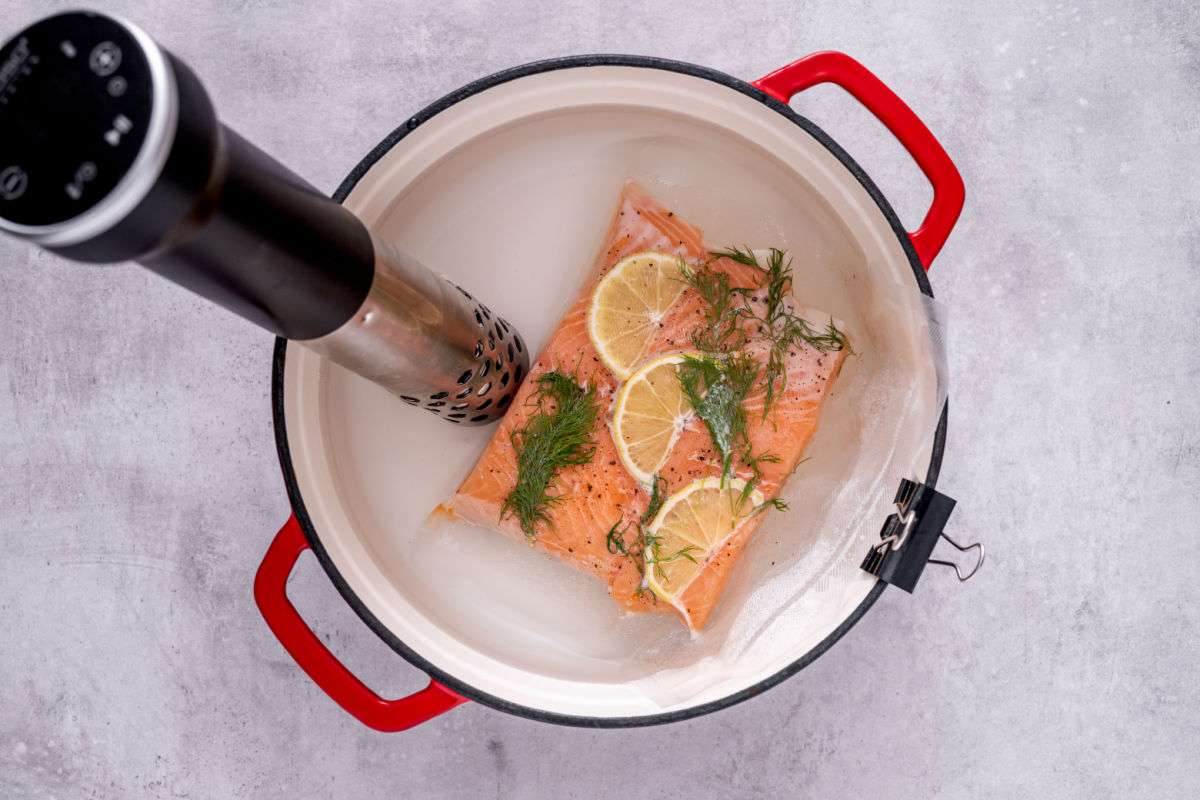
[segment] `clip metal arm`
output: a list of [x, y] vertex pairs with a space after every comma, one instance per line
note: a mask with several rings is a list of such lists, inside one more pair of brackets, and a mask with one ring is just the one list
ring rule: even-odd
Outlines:
[[[964, 582], [974, 576], [983, 564], [985, 554], [982, 542], [963, 546], [952, 539], [944, 532], [944, 528], [955, 505], [956, 501], [923, 484], [903, 479], [895, 499], [899, 511], [889, 516], [880, 533], [880, 542], [871, 549], [860, 568], [886, 582], [911, 593], [924, 570], [926, 564], [931, 563], [954, 567], [958, 579]], [[930, 558], [934, 548], [942, 537], [961, 552], [978, 548], [979, 559], [972, 569], [964, 575], [955, 562]]]

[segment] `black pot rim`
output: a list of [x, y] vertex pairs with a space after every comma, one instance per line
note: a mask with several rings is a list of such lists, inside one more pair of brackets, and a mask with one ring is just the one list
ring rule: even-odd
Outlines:
[[[272, 373], [272, 405], [277, 451], [292, 509], [315, 556], [345, 601], [382, 640], [417, 668], [464, 697], [503, 712], [549, 723], [588, 728], [623, 728], [655, 725], [685, 720], [727, 708], [755, 696], [789, 678], [823, 654], [851, 628], [878, 599], [887, 584], [879, 580], [866, 597], [838, 627], [801, 658], [750, 687], [704, 704], [666, 713], [625, 717], [594, 717], [556, 713], [528, 707], [485, 693], [436, 667], [404, 643], [367, 608], [346, 582], [326, 551], [307, 512], [295, 476], [288, 443], [284, 407], [284, 370], [287, 340], [276, 339]], [[921, 292], [933, 297], [928, 278], [907, 233], [885, 197], [858, 164], [822, 130], [784, 104], [750, 84], [719, 71], [688, 63], [652, 57], [621, 55], [584, 55], [543, 60], [508, 69], [472, 82], [431, 104], [393, 131], [351, 170], [332, 197], [342, 203], [368, 170], [409, 133], [450, 106], [487, 89], [523, 77], [559, 69], [598, 66], [627, 66], [676, 72], [712, 81], [752, 98], [793, 122], [829, 150], [867, 191], [899, 239]], [[944, 407], [935, 435], [926, 484], [935, 486], [945, 447], [948, 412]]]

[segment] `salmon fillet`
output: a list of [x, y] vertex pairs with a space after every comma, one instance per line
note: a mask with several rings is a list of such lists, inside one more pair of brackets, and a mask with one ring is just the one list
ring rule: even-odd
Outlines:
[[[587, 333], [587, 312], [594, 289], [606, 272], [627, 256], [646, 251], [670, 253], [698, 266], [710, 258], [700, 231], [654, 201], [643, 189], [627, 183], [604, 246], [579, 296], [532, 365], [507, 414], [452, 502], [452, 511], [459, 519], [504, 533], [605, 581], [614, 600], [630, 612], [677, 613], [694, 632], [702, 629], [719, 600], [744, 547], [767, 515], [782, 512], [770, 509], [747, 520], [704, 562], [699, 573], [674, 606], [643, 589], [642, 564], [636, 556], [610, 550], [608, 533], [614, 524], [634, 525], [650, 505], [651, 494], [623, 466], [610, 430], [612, 408], [622, 383], [601, 361]], [[538, 376], [555, 369], [596, 385], [602, 412], [593, 432], [596, 452], [588, 463], [563, 468], [556, 473], [555, 493], [565, 499], [547, 507], [547, 522], [537, 524], [534, 537], [527, 536], [514, 516], [502, 517], [502, 506], [518, 480], [517, 455], [512, 443], [512, 432], [521, 430], [537, 407], [531, 400]], [[767, 500], [775, 498], [799, 462], [816, 429], [820, 411], [846, 350], [823, 352], [802, 343], [786, 352], [786, 384], [764, 420], [764, 391], [759, 387], [746, 398], [748, 439], [755, 453], [773, 453], [779, 461], [761, 464], [758, 489]], [[705, 424], [693, 415], [679, 436], [658, 476], [665, 480], [668, 496], [699, 478], [721, 475], [721, 463]], [[708, 304], [689, 286], [665, 315], [645, 357], [646, 362], [671, 352], [694, 352], [688, 336], [704, 318]], [[727, 273], [733, 286], [757, 287], [761, 276], [750, 267], [723, 257], [709, 266]], [[766, 360], [767, 343], [752, 343], [747, 349], [761, 361]], [[749, 479], [749, 469], [735, 469], [736, 476]]]

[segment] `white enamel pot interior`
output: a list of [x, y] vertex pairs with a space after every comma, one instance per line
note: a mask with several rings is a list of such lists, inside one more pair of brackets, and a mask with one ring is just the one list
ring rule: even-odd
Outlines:
[[[787, 247], [795, 257], [804, 303], [833, 313], [864, 341], [883, 334], [878, 297], [862, 287], [898, 286], [930, 294], [926, 277], [908, 236], [877, 189], [830, 138], [782, 104], [741, 81], [702, 68], [651, 59], [606, 57], [559, 60], [519, 68], [471, 85], [431, 107], [383, 142], [347, 180], [337, 196], [372, 229], [450, 277], [515, 325], [535, 355], [575, 295], [604, 238], [623, 181], [635, 178], [681, 216], [703, 227], [708, 243]], [[867, 610], [884, 586], [856, 568], [886, 515], [900, 477], [936, 480], [946, 418], [893, 473], [870, 476], [879, 498], [840, 531], [807, 533], [809, 540], [787, 542], [798, 516], [765, 526], [751, 545], [825, 551], [799, 596], [835, 577], [837, 596], [821, 596], [816, 622], [772, 633], [725, 663], [710, 648], [680, 638], [678, 621], [654, 614], [622, 619], [598, 582], [492, 532], [425, 520], [436, 505], [449, 499], [495, 429], [451, 426], [299, 347], [280, 342], [276, 356], [275, 401], [280, 456], [297, 519], [326, 571], [357, 614], [401, 655], [458, 694], [509, 712], [559, 723], [604, 726], [649, 724], [694, 716], [750, 697], [797, 671], [830, 646]], [[836, 453], [844, 426], [833, 397], [809, 454]], [[842, 381], [870, 383], [880, 362], [866, 355], [848, 360]], [[714, 618], [712, 637], [737, 629], [737, 603]], [[930, 387], [920, 412], [937, 423], [936, 392]], [[656, 643], [664, 635], [675, 643], [669, 652]], [[808, 492], [836, 491], [818, 481]]]

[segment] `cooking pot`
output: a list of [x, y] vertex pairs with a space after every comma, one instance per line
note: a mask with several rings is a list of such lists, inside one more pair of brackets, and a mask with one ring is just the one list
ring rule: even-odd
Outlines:
[[[448, 277], [477, 291], [522, 331], [535, 354], [570, 302], [608, 224], [617, 192], [630, 171], [689, 208], [686, 218], [705, 227], [708, 241], [767, 245], [783, 239], [809, 259], [818, 294], [869, 329], [880, 308], [865, 306], [863, 286], [899, 286], [932, 298], [926, 273], [961, 211], [965, 191], [955, 166], [927, 128], [899, 98], [856, 61], [840, 53], [822, 51], [749, 83], [694, 64], [631, 56], [581, 56], [539, 62], [501, 72], [456, 90], [403, 123], [355, 167], [334, 195], [376, 234], [401, 243], [429, 264], [454, 265]], [[384, 390], [281, 338], [273, 353], [272, 396], [277, 448], [293, 515], [276, 535], [256, 575], [255, 599], [268, 625], [297, 663], [337, 703], [372, 729], [402, 731], [470, 700], [507, 712], [556, 724], [622, 728], [676, 721], [726, 708], [776, 685], [820, 656], [864, 615], [888, 583], [856, 567], [869, 551], [860, 531], [913, 521], [887, 515], [896, 478], [909, 477], [933, 494], [945, 442], [947, 417], [937, 391], [926, 392], [919, 411], [933, 422], [908, 461], [907, 473], [877, 475], [879, 502], [843, 526], [859, 533], [818, 533], [802, 546], [825, 553], [813, 580], [796, 592], [822, 592], [831, 573], [839, 592], [802, 628], [775, 630], [736, 664], [698, 655], [689, 662], [687, 641], [655, 667], [656, 639], [597, 608], [606, 600], [581, 577], [489, 531], [444, 531], [427, 512], [454, 489], [491, 433], [434, 423]], [[787, 106], [793, 94], [825, 81], [839, 85], [869, 109], [907, 149], [933, 185], [933, 203], [918, 230], [908, 233], [871, 179], [831, 137]], [[408, 697], [385, 701], [350, 673], [307, 626], [286, 596], [287, 579], [303, 552], [310, 549], [349, 606], [399, 655], [431, 678], [428, 687]], [[869, 383], [879, 366], [864, 356], [857, 380]], [[724, 668], [719, 680], [699, 681], [699, 673]]]

